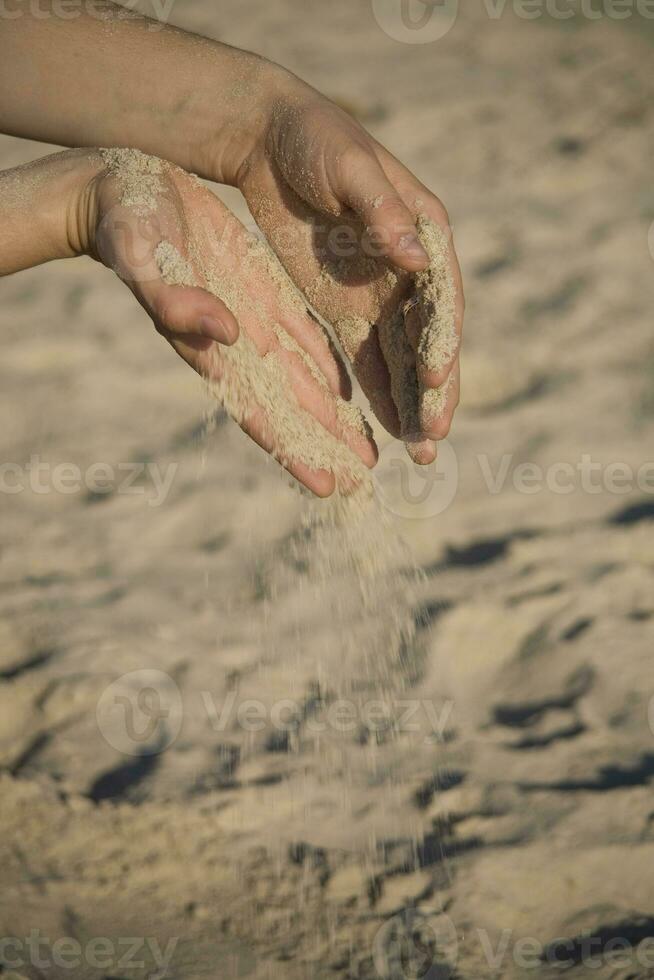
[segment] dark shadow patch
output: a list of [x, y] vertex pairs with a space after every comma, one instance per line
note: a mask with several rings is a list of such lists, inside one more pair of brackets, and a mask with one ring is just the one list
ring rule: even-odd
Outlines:
[[154, 753], [150, 755], [142, 755], [130, 761], [104, 773], [95, 780], [86, 795], [95, 803], [108, 801], [132, 799], [133, 794], [156, 769], [159, 762], [158, 756]]
[[493, 713], [494, 723], [513, 728], [525, 728], [539, 719], [549, 710], [558, 709], [569, 709], [575, 706], [576, 702], [590, 690], [594, 681], [595, 674], [592, 668], [586, 666], [580, 668], [571, 675], [567, 682], [567, 689], [557, 696], [520, 704], [509, 704], [497, 705], [494, 709]]
[[576, 639], [589, 629], [592, 625], [594, 621], [592, 618], [579, 618], [565, 630], [561, 633], [561, 640], [565, 642], [570, 642]]
[[580, 138], [569, 136], [560, 136], [555, 142], [554, 146], [556, 151], [561, 155], [568, 157], [577, 157], [583, 154], [586, 148], [584, 143]]
[[229, 532], [223, 532], [209, 539], [201, 544], [201, 550], [207, 553], [212, 554], [216, 553], [224, 549], [231, 539], [231, 536]]
[[429, 806], [437, 792], [446, 792], [451, 789], [462, 784], [466, 778], [466, 773], [459, 770], [451, 769], [437, 774], [427, 781], [414, 792], [413, 799], [414, 805], [420, 809], [424, 809]]
[[238, 745], [230, 743], [223, 743], [217, 747], [216, 753], [218, 757], [218, 764], [220, 775], [227, 777], [232, 777], [236, 771], [240, 763], [240, 749]]
[[616, 526], [627, 526], [635, 524], [645, 520], [649, 520], [654, 519], [654, 501], [650, 500], [643, 500], [622, 508], [612, 515], [608, 520], [608, 524]]
[[458, 548], [454, 546], [446, 546], [445, 559], [429, 566], [424, 570], [428, 574], [454, 567], [471, 567], [490, 564], [505, 557], [511, 544], [517, 540], [526, 540], [539, 536], [537, 531], [525, 529], [520, 529], [512, 533], [494, 538], [480, 539]]
[[519, 788], [528, 791], [550, 790], [564, 792], [586, 791], [593, 792], [608, 792], [628, 787], [645, 786], [654, 778], [654, 753], [646, 753], [632, 766], [602, 766], [595, 777], [585, 780], [563, 780], [559, 782], [537, 783], [527, 783], [519, 784]]
[[634, 949], [643, 941], [654, 937], [654, 917], [643, 915], [600, 927], [591, 933], [586, 933], [566, 939], [559, 939], [546, 946], [541, 956], [541, 960], [559, 968], [577, 966], [587, 963], [590, 949], [594, 960], [600, 957], [608, 956], [616, 949], [616, 945], [620, 940], [622, 950]]
[[478, 837], [472, 837], [459, 840], [448, 840], [446, 843], [438, 833], [430, 833], [425, 836], [416, 849], [416, 863], [419, 868], [431, 867], [457, 856], [484, 847], [484, 841]]
[[268, 786], [280, 784], [285, 778], [283, 774], [279, 773], [270, 773], [250, 779], [246, 785], [251, 786]]
[[289, 844], [288, 855], [289, 859], [293, 864], [302, 865], [308, 861], [311, 865], [316, 867], [321, 866], [327, 863], [327, 857], [326, 852], [323, 848], [315, 846], [303, 841]]
[[641, 622], [650, 620], [654, 616], [654, 612], [650, 610], [637, 609], [629, 612], [628, 618], [636, 622]]
[[569, 740], [582, 734], [586, 731], [586, 727], [580, 722], [575, 722], [568, 726], [546, 735], [538, 736], [534, 735], [530, 736], [528, 735], [522, 738], [518, 741], [508, 746], [510, 749], [521, 750], [539, 749], [547, 747], [555, 742]]
[[286, 753], [290, 751], [290, 735], [287, 730], [272, 732], [268, 737], [265, 744], [266, 751], [273, 753]]
[[33, 760], [51, 743], [52, 739], [51, 733], [43, 732], [34, 736], [26, 748], [9, 768], [9, 772], [15, 776], [30, 765]]
[[49, 649], [45, 649], [36, 652], [26, 659], [15, 664], [0, 670], [0, 680], [7, 681], [13, 680], [30, 671], [41, 667], [48, 663], [53, 657], [56, 651]]
[[454, 603], [448, 600], [440, 601], [428, 601], [420, 605], [415, 612], [414, 617], [415, 626], [418, 631], [426, 630], [432, 627], [440, 617], [453, 608]]

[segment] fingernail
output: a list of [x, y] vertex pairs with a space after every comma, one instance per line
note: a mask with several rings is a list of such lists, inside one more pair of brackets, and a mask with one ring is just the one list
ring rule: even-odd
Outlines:
[[399, 243], [401, 250], [409, 257], [413, 259], [424, 263], [429, 261], [429, 257], [424, 248], [415, 234], [406, 234], [400, 238]]
[[238, 334], [233, 324], [223, 322], [212, 316], [205, 315], [200, 318], [199, 324], [203, 332], [214, 339], [222, 343], [232, 344], [236, 341]]

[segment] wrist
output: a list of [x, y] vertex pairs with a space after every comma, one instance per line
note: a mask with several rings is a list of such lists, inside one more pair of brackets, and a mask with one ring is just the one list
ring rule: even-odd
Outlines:
[[90, 240], [89, 231], [91, 224], [84, 217], [84, 212], [88, 214], [90, 197], [87, 189], [99, 171], [101, 161], [99, 155], [85, 150], [74, 150], [48, 156], [0, 175], [0, 275], [8, 274], [52, 260], [75, 256], [87, 251]]
[[[187, 168], [208, 179], [238, 187], [248, 163], [258, 149], [264, 146], [275, 108], [281, 100], [287, 99], [303, 83], [280, 65], [248, 52], [239, 51], [235, 53], [239, 64], [233, 67], [233, 74], [237, 80], [228, 82], [229, 97], [221, 102], [220, 113], [215, 112], [219, 80], [209, 78], [200, 97], [207, 110], [199, 115], [194, 112], [196, 130], [193, 142], [194, 152]], [[224, 67], [221, 63], [222, 86], [225, 86]]]
[[98, 219], [98, 194], [100, 181], [107, 170], [98, 150], [73, 150], [70, 155], [69, 166], [62, 175], [62, 182], [66, 183], [63, 198], [66, 202], [66, 209], [63, 219], [64, 238], [67, 254], [71, 256], [88, 255], [95, 257], [95, 235]]

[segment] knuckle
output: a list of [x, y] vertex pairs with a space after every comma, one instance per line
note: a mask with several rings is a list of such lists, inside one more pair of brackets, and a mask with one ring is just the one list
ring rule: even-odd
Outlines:
[[179, 325], [179, 312], [176, 304], [169, 299], [165, 299], [158, 304], [157, 311], [157, 317], [164, 328], [173, 329]]
[[338, 161], [340, 171], [346, 181], [350, 182], [352, 177], [360, 176], [362, 170], [369, 167], [373, 158], [371, 152], [365, 147], [356, 142], [350, 142], [341, 150]]

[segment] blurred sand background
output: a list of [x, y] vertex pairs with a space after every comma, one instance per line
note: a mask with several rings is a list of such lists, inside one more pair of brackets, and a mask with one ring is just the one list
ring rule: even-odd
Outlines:
[[[462, 6], [452, 30], [432, 44], [404, 44], [384, 33], [364, 0], [185, 1], [173, 7], [172, 21], [282, 62], [346, 107], [444, 200], [451, 214], [467, 287], [463, 398], [449, 442], [458, 464], [457, 494], [445, 510], [439, 492], [452, 486], [453, 468], [430, 488], [392, 446], [381, 454], [390, 517], [424, 575], [415, 598], [416, 637], [402, 653], [418, 729], [405, 732], [395, 700], [392, 725], [317, 736], [312, 726], [360, 669], [350, 636], [384, 634], [362, 611], [346, 577], [317, 588], [293, 553], [308, 505], [231, 423], [223, 420], [204, 438], [201, 384], [152, 329], [131, 295], [109, 272], [84, 259], [55, 264], [0, 281], [2, 349], [0, 372], [1, 461], [25, 466], [33, 455], [48, 463], [174, 466], [172, 485], [160, 507], [147, 471], [136, 480], [143, 493], [3, 493], [0, 514], [0, 937], [72, 938], [84, 948], [96, 938], [176, 940], [167, 975], [174, 978], [550, 977], [562, 975], [553, 954], [568, 962], [571, 976], [640, 980], [654, 976], [654, 628], [654, 466], [643, 490], [606, 467], [623, 462], [634, 472], [654, 457], [653, 261], [647, 238], [654, 215], [651, 21], [489, 17], [482, 6]], [[96, 719], [117, 677], [146, 670], [114, 687], [133, 700], [143, 676], [169, 713], [135, 741], [135, 755]], [[135, 967], [120, 950], [101, 966], [5, 961], [5, 976], [131, 980], [156, 975], [152, 960]], [[518, 464], [578, 464], [585, 454], [601, 466], [588, 485], [563, 494], [541, 485], [522, 493], [512, 482]], [[246, 732], [233, 711], [223, 726], [216, 714], [249, 698], [297, 705], [292, 724]], [[9, 167], [47, 152], [38, 145], [0, 137], [0, 166]], [[491, 494], [484, 477], [507, 466], [502, 490]], [[237, 192], [220, 193], [245, 218]], [[609, 953], [615, 939], [625, 939], [631, 952]], [[594, 940], [592, 964], [584, 952], [583, 936]], [[139, 725], [153, 717], [146, 697]]]

